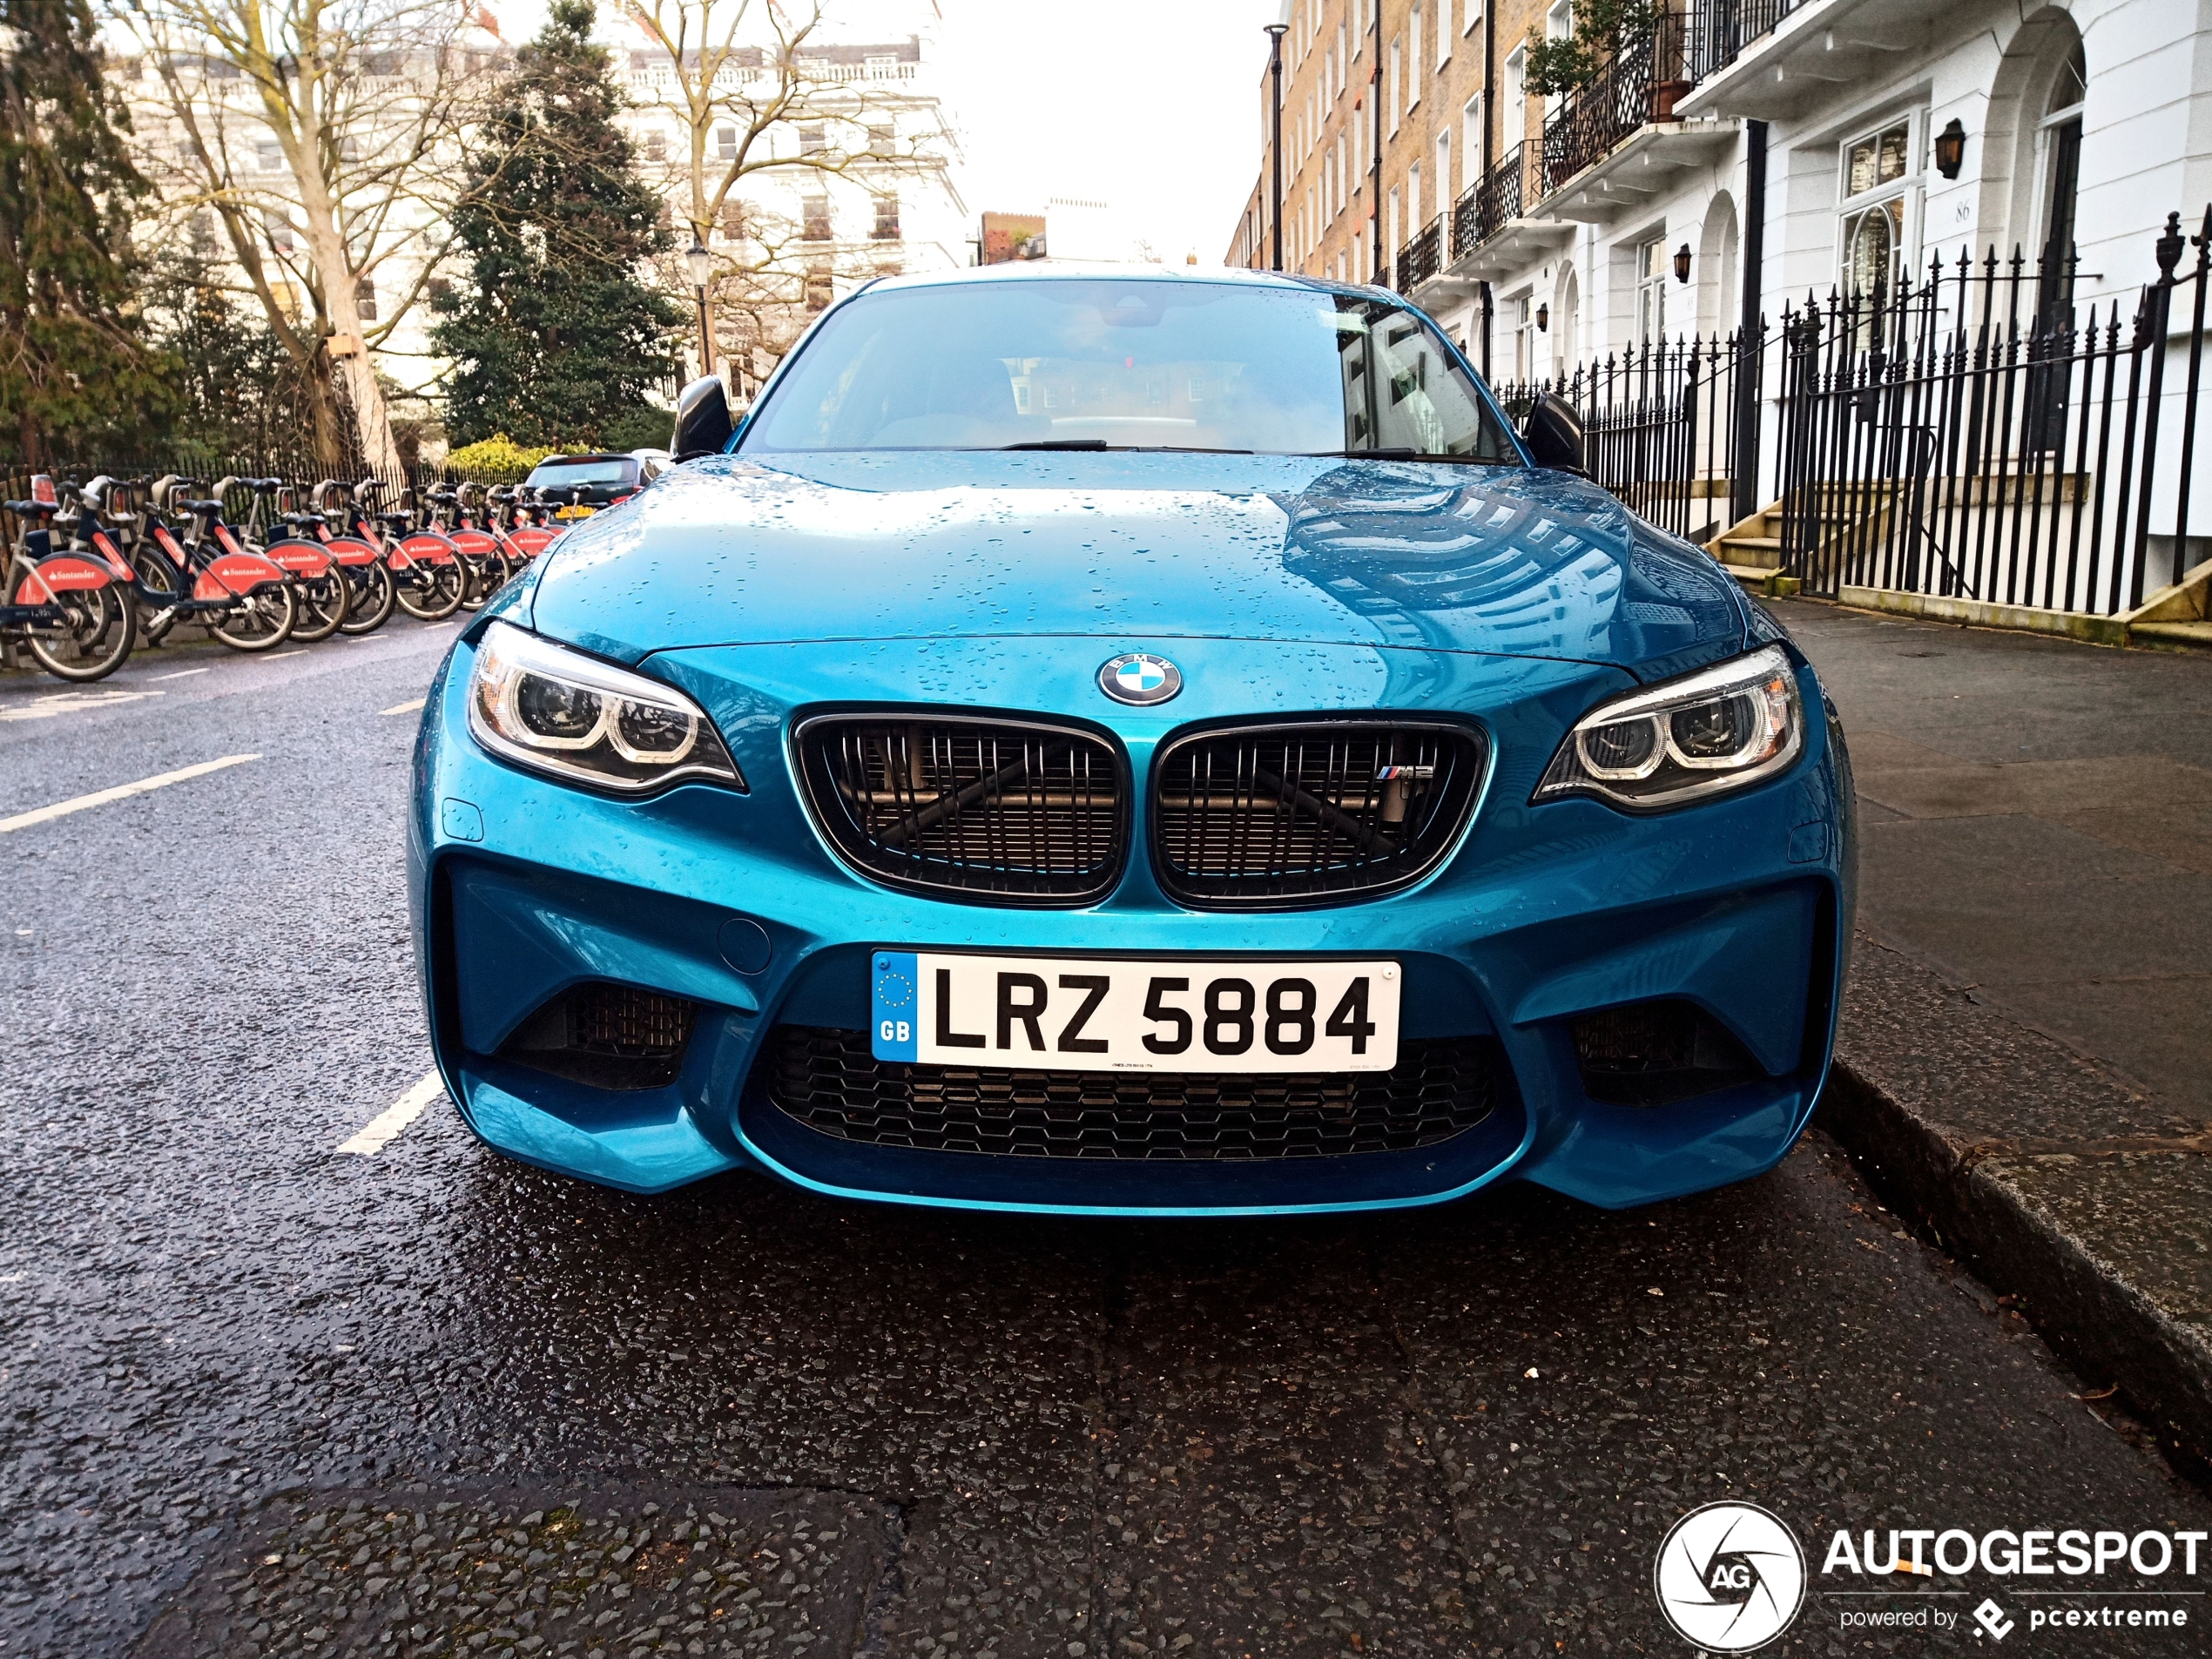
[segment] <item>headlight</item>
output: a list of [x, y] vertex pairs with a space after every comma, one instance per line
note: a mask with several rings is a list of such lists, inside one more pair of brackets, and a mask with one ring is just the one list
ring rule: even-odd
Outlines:
[[1586, 715], [1569, 732], [1532, 798], [1532, 804], [1573, 794], [1593, 795], [1633, 811], [1663, 810], [1751, 785], [1787, 768], [1801, 750], [1803, 721], [1796, 676], [1787, 655], [1777, 644], [1659, 686], [1611, 699]]
[[698, 705], [669, 685], [574, 652], [504, 623], [494, 622], [485, 631], [475, 659], [469, 695], [469, 725], [475, 738], [495, 754], [532, 770], [624, 792], [642, 793], [686, 778], [709, 778], [744, 790], [745, 783], [713, 725]]

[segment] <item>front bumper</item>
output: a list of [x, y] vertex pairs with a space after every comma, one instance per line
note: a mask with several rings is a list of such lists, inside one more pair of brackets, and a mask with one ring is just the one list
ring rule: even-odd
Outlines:
[[[1109, 898], [1085, 910], [1019, 910], [900, 895], [855, 877], [821, 844], [799, 801], [783, 741], [792, 710], [822, 698], [911, 702], [914, 685], [960, 684], [974, 706], [1098, 711], [1072, 669], [1062, 687], [1029, 656], [988, 641], [729, 648], [670, 654], [657, 665], [712, 711], [752, 786], [749, 794], [690, 786], [644, 802], [607, 800], [496, 763], [468, 738], [462, 698], [474, 645], [464, 637], [431, 692], [418, 742], [409, 842], [411, 900], [437, 1063], [471, 1128], [509, 1157], [628, 1190], [653, 1191], [746, 1166], [826, 1194], [925, 1204], [1052, 1212], [1209, 1215], [1384, 1208], [1446, 1201], [1513, 1176], [1608, 1207], [1642, 1204], [1757, 1175], [1784, 1155], [1808, 1118], [1829, 1062], [1852, 894], [1847, 762], [1810, 669], [1800, 669], [1810, 726], [1805, 754], [1789, 773], [1741, 795], [1656, 818], [1629, 818], [1589, 800], [1525, 805], [1567, 724], [1626, 678], [1584, 664], [1317, 646], [1299, 698], [1279, 693], [1282, 650], [1215, 641], [1085, 642], [1076, 658], [1171, 646], [1192, 690], [1165, 708], [1113, 714], [1141, 796], [1154, 745], [1197, 719], [1312, 708], [1312, 686], [1335, 685], [1345, 708], [1447, 709], [1483, 720], [1497, 747], [1489, 785], [1463, 845], [1420, 887], [1371, 903], [1261, 914], [1196, 914], [1162, 896], [1140, 850]], [[1420, 1150], [1248, 1161], [1161, 1162], [997, 1157], [860, 1145], [810, 1130], [772, 1103], [759, 1061], [778, 1024], [866, 1028], [870, 952], [877, 947], [1139, 956], [1391, 955], [1404, 964], [1403, 1037], [1492, 1036], [1510, 1064], [1514, 1087], [1480, 1125]], [[603, 979], [695, 1001], [698, 1019], [672, 1082], [619, 1091], [556, 1076], [500, 1053], [531, 1014], [571, 986]], [[1657, 1000], [1683, 1001], [1713, 1016], [1757, 1063], [1748, 1079], [1666, 1106], [1624, 1106], [1590, 1097], [1570, 1031], [1589, 1012]]]

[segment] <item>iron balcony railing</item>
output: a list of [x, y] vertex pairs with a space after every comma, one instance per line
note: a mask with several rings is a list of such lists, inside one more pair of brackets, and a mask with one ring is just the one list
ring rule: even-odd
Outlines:
[[1685, 67], [1689, 80], [1701, 82], [1732, 64], [1744, 48], [1770, 32], [1794, 12], [1817, 0], [1691, 0]]
[[1649, 123], [1672, 119], [1674, 102], [1692, 85], [1685, 69], [1685, 19], [1678, 11], [1657, 13], [1649, 37], [1624, 45], [1588, 82], [1567, 93], [1545, 123], [1543, 135], [1543, 187], [1547, 194], [1606, 157], [1624, 139]]
[[1452, 259], [1463, 258], [1521, 212], [1525, 145], [1516, 145], [1482, 174], [1460, 198], [1452, 213]]
[[1400, 250], [1396, 264], [1396, 289], [1400, 293], [1408, 293], [1437, 273], [1441, 266], [1444, 215], [1437, 215]]

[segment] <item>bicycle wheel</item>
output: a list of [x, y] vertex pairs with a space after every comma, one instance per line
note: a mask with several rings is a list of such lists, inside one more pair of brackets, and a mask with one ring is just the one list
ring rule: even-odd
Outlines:
[[295, 643], [317, 643], [336, 633], [347, 618], [350, 602], [349, 590], [341, 568], [334, 563], [322, 577], [302, 577], [296, 587], [297, 615], [290, 637]]
[[453, 615], [462, 606], [468, 585], [468, 577], [462, 559], [456, 557], [444, 563], [419, 562], [395, 580], [398, 606], [410, 616], [422, 621], [439, 621]]
[[471, 611], [479, 610], [512, 578], [513, 567], [504, 553], [496, 550], [469, 561], [469, 586], [462, 604]]
[[389, 618], [396, 605], [396, 590], [392, 573], [380, 560], [368, 564], [344, 567], [349, 592], [348, 608], [341, 631], [347, 636], [358, 637], [374, 632]]
[[47, 672], [64, 680], [81, 683], [98, 680], [111, 673], [127, 659], [136, 642], [135, 610], [123, 592], [111, 585], [69, 592], [52, 619], [24, 624], [30, 652]]
[[215, 637], [232, 649], [248, 653], [272, 650], [290, 637], [297, 618], [297, 605], [291, 584], [269, 583], [240, 597], [212, 628]]

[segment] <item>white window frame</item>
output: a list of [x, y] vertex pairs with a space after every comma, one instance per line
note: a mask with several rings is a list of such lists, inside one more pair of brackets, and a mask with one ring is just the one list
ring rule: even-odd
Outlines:
[[1435, 61], [1435, 68], [1440, 71], [1450, 61], [1453, 51], [1453, 31], [1450, 28], [1450, 0], [1435, 0], [1437, 8], [1436, 23], [1437, 55]]
[[1394, 258], [1396, 252], [1403, 245], [1399, 233], [1401, 216], [1400, 194], [1399, 188], [1394, 186], [1387, 192], [1384, 246], [1387, 251], [1386, 257]]
[[1449, 126], [1439, 130], [1435, 140], [1435, 157], [1436, 162], [1435, 194], [1439, 214], [1448, 212], [1455, 198], [1452, 187], [1452, 138]]
[[1471, 35], [1477, 30], [1482, 22], [1484, 0], [1466, 0], [1464, 10], [1464, 21], [1461, 32], [1463, 36]]
[[[1837, 146], [1838, 172], [1835, 242], [1836, 273], [1838, 287], [1848, 293], [1851, 281], [1849, 226], [1869, 211], [1895, 200], [1901, 204], [1892, 257], [1892, 282], [1910, 278], [1917, 266], [1925, 179], [1924, 152], [1926, 141], [1926, 111], [1915, 107], [1900, 114], [1895, 111], [1849, 133]], [[1852, 145], [1872, 139], [1902, 124], [1906, 128], [1905, 150], [1909, 171], [1895, 179], [1880, 183], [1856, 195], [1849, 194], [1849, 157]]]
[[[1637, 242], [1635, 251], [1635, 317], [1638, 344], [1656, 344], [1666, 338], [1666, 284], [1669, 273], [1666, 235], [1662, 230]], [[1647, 271], [1647, 263], [1655, 267]]]
[[1487, 138], [1487, 124], [1484, 119], [1481, 94], [1478, 91], [1467, 100], [1462, 110], [1462, 139], [1460, 165], [1463, 177], [1469, 185], [1480, 181], [1486, 170], [1485, 142]]
[[1408, 36], [1411, 51], [1407, 58], [1412, 71], [1407, 81], [1409, 95], [1406, 105], [1408, 111], [1419, 107], [1423, 77], [1420, 74], [1424, 18], [1424, 10], [1421, 4], [1414, 4], [1410, 10]]
[[1399, 130], [1402, 119], [1401, 99], [1403, 93], [1403, 38], [1393, 37], [1389, 52], [1386, 92], [1390, 118], [1390, 132], [1393, 137]]
[[1502, 149], [1508, 152], [1526, 143], [1527, 134], [1526, 47], [1517, 45], [1505, 60], [1505, 102], [1501, 112]]
[[[2037, 245], [2030, 260], [2040, 257], [2047, 233], [2051, 214], [2054, 160], [2052, 136], [2060, 125], [2082, 120], [2086, 100], [2052, 111], [2039, 122], [2033, 145], [2035, 174], [2030, 224], [2033, 226]], [[2078, 222], [2080, 188], [2077, 181], [2075, 210], [2077, 216], [2075, 246], [2079, 247]]]
[[1407, 172], [1406, 195], [1408, 219], [1404, 239], [1398, 244], [1401, 247], [1421, 232], [1428, 220], [1422, 212], [1422, 175], [1420, 160], [1410, 163]]

